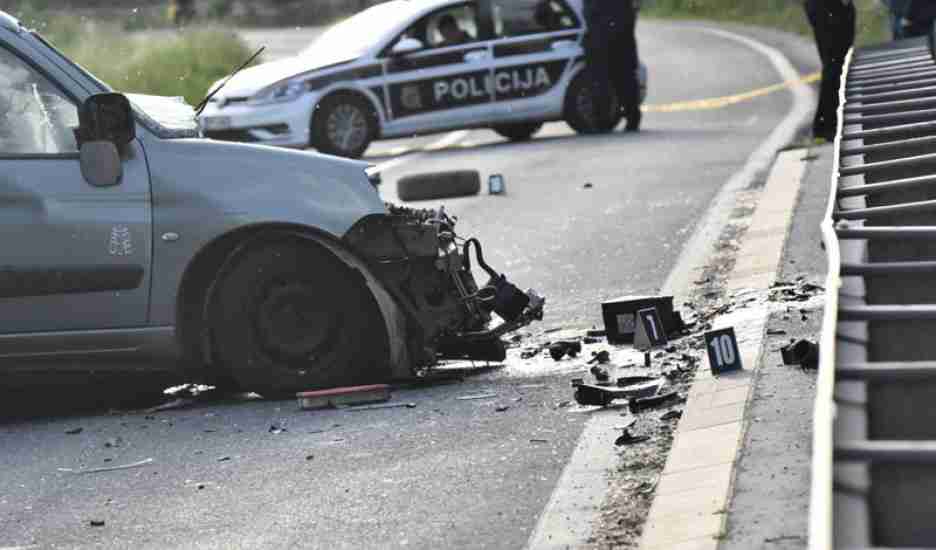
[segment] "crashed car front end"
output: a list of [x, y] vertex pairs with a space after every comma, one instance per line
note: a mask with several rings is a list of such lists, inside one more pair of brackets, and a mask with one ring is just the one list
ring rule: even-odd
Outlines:
[[[440, 360], [473, 360], [497, 362], [506, 359], [506, 346], [500, 337], [542, 318], [545, 300], [533, 290], [522, 291], [485, 263], [481, 243], [474, 238], [464, 239], [455, 233], [456, 220], [446, 214], [444, 209], [413, 209], [387, 204], [387, 214], [369, 216], [359, 221], [345, 236], [345, 241], [366, 262], [403, 311], [406, 322], [407, 346], [414, 374], [420, 374]], [[472, 255], [490, 279], [482, 286], [478, 285], [472, 272]]]

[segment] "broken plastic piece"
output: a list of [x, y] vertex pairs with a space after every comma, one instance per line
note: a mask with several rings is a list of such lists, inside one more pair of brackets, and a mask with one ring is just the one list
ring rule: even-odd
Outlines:
[[597, 366], [594, 366], [589, 370], [598, 382], [608, 382], [610, 378], [609, 374], [607, 370]]
[[574, 358], [582, 351], [582, 346], [580, 342], [574, 341], [563, 341], [554, 343], [549, 346], [549, 351], [552, 358], [556, 361], [561, 360], [565, 355], [569, 355], [569, 357]]
[[108, 467], [84, 469], [57, 468], [59, 472], [67, 473], [80, 474], [98, 473], [136, 468], [150, 464], [155, 461], [151, 458], [150, 458], [134, 463], [123, 465]]
[[610, 354], [606, 349], [601, 351], [592, 353], [592, 359], [590, 359], [588, 363], [590, 364], [592, 363], [605, 364], [610, 362]]
[[324, 408], [385, 402], [389, 400], [391, 396], [389, 386], [384, 384], [346, 387], [306, 392], [301, 392], [296, 394], [299, 406], [302, 410], [312, 410]]
[[667, 421], [681, 418], [684, 413], [680, 410], [670, 410], [663, 414], [660, 418], [663, 421]]
[[643, 442], [647, 441], [651, 438], [645, 435], [637, 436], [630, 433], [629, 428], [624, 428], [622, 435], [618, 437], [615, 441], [615, 445], [618, 446], [634, 444]]
[[804, 369], [813, 369], [818, 368], [819, 354], [819, 347], [816, 343], [805, 340], [801, 340], [784, 347], [780, 350], [785, 365], [799, 365]]
[[682, 399], [677, 391], [672, 391], [663, 394], [631, 400], [628, 404], [631, 413], [635, 413], [654, 408], [668, 403], [677, 401]]

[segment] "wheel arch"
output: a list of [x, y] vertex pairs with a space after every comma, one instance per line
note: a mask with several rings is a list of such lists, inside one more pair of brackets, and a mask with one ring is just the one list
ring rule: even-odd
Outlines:
[[364, 100], [376, 114], [379, 122], [378, 129], [378, 136], [382, 131], [383, 125], [387, 122], [388, 118], [385, 105], [377, 95], [369, 89], [346, 85], [338, 85], [325, 91], [313, 107], [313, 114], [310, 121], [310, 125], [314, 124], [315, 118], [318, 114], [320, 105], [331, 98], [343, 95], [348, 95], [357, 97]]
[[218, 282], [243, 254], [253, 247], [269, 241], [289, 240], [320, 247], [337, 259], [353, 273], [358, 273], [377, 304], [383, 318], [390, 348], [390, 366], [393, 377], [404, 378], [413, 373], [407, 345], [406, 321], [404, 314], [382, 283], [371, 271], [366, 263], [334, 236], [317, 228], [297, 224], [269, 223], [241, 227], [218, 237], [201, 249], [190, 262], [182, 277], [177, 295], [176, 314], [177, 337], [186, 362], [206, 369], [215, 363], [214, 345], [209, 330], [209, 311]]

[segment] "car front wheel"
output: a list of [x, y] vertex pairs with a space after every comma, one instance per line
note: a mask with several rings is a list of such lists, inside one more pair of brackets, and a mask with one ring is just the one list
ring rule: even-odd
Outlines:
[[536, 122], [531, 122], [527, 123], [515, 123], [495, 126], [493, 130], [504, 138], [514, 142], [526, 141], [542, 129], [543, 124]]
[[220, 361], [240, 387], [266, 396], [342, 386], [386, 382], [389, 376], [389, 343], [383, 318], [373, 296], [361, 278], [328, 252], [313, 244], [279, 243], [255, 248], [247, 252], [220, 281], [212, 309], [212, 334]]
[[360, 158], [378, 133], [378, 120], [375, 112], [365, 99], [349, 94], [341, 94], [326, 98], [317, 107], [313, 118], [311, 132], [311, 146], [323, 153], [349, 158]]

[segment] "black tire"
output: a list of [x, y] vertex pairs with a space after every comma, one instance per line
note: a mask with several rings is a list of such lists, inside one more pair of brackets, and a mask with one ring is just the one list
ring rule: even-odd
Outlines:
[[[343, 93], [326, 97], [316, 108], [311, 125], [311, 146], [323, 153], [354, 159], [360, 158], [378, 134], [379, 126], [378, 116], [367, 100], [357, 95]], [[346, 141], [340, 140], [344, 123], [351, 125], [347, 130]]]
[[481, 185], [480, 172], [473, 170], [456, 171], [431, 173], [411, 175], [401, 178], [397, 183], [397, 192], [400, 200], [405, 201], [425, 200], [476, 195], [480, 193]]
[[388, 336], [381, 313], [373, 296], [358, 273], [352, 271], [331, 254], [315, 245], [294, 243], [277, 243], [255, 248], [245, 253], [220, 282], [212, 307], [212, 332], [219, 360], [240, 387], [268, 397], [308, 390], [363, 384], [386, 382], [390, 377]]
[[513, 142], [520, 142], [529, 140], [534, 135], [542, 129], [544, 123], [534, 122], [518, 123], [495, 126], [493, 130], [503, 137]]
[[575, 131], [580, 134], [596, 134], [610, 132], [619, 124], [622, 118], [621, 109], [617, 95], [612, 89], [612, 105], [609, 112], [613, 114], [609, 120], [598, 121], [594, 107], [595, 85], [584, 70], [578, 74], [570, 85], [565, 98], [564, 113], [567, 124]]

